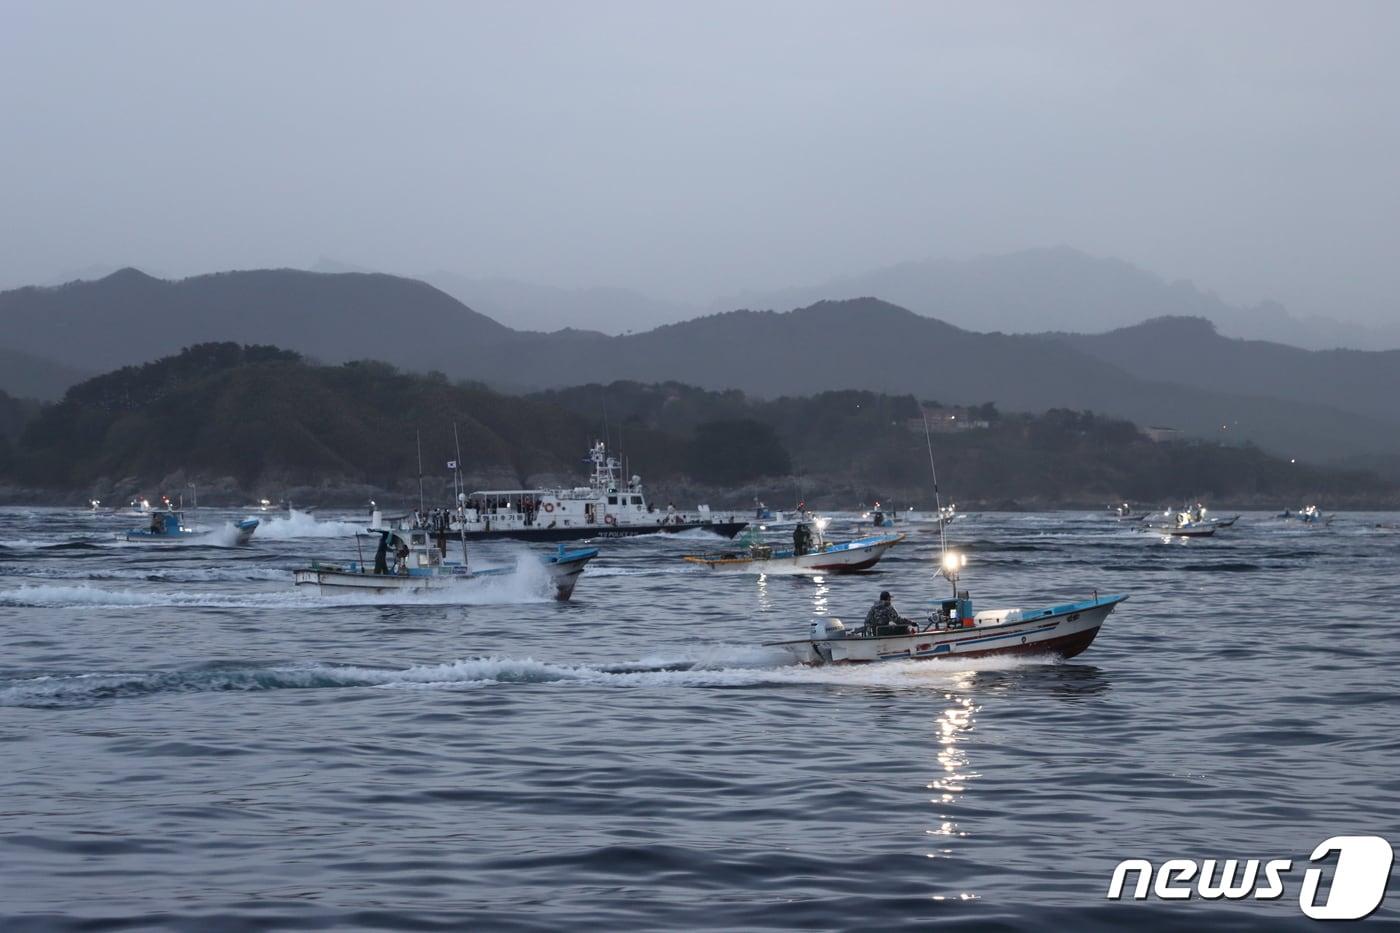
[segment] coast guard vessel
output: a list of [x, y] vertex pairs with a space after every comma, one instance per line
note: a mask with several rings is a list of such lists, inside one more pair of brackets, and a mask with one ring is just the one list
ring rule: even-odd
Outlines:
[[563, 541], [593, 538], [610, 538], [701, 529], [733, 539], [749, 522], [733, 514], [718, 515], [702, 504], [693, 512], [676, 510], [672, 505], [661, 511], [647, 504], [640, 477], [634, 475], [623, 485], [619, 460], [607, 454], [604, 443], [596, 442], [589, 452], [593, 470], [588, 485], [565, 489], [482, 490], [460, 495], [450, 531], [469, 540], [504, 538], [532, 541]]

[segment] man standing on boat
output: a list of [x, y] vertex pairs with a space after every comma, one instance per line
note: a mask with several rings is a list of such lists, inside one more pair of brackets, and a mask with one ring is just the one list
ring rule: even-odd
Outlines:
[[387, 532], [380, 532], [380, 541], [376, 551], [374, 569], [374, 574], [386, 575], [389, 571], [387, 560], [389, 545], [389, 536]]
[[804, 521], [799, 521], [794, 530], [793, 535], [794, 554], [797, 556], [802, 556], [810, 552], [812, 540], [812, 535], [809, 525]]
[[890, 591], [881, 591], [878, 601], [868, 611], [865, 621], [866, 634], [875, 636], [902, 634], [908, 633], [911, 627], [907, 620], [901, 617], [893, 606]]

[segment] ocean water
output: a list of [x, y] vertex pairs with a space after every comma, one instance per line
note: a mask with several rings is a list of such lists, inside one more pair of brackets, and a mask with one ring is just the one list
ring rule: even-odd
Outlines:
[[[1168, 542], [1087, 513], [971, 515], [951, 526], [950, 540], [970, 558], [963, 582], [981, 607], [1048, 605], [1098, 592], [1131, 594], [1086, 653], [1070, 661], [992, 659], [826, 668], [793, 667], [761, 643], [804, 634], [817, 614], [859, 620], [881, 588], [910, 616], [943, 595], [936, 530], [918, 527], [872, 574], [825, 578], [715, 576], [678, 558], [719, 543], [703, 534], [608, 541], [567, 604], [553, 602], [524, 545], [474, 545], [473, 560], [521, 569], [473, 597], [327, 599], [293, 590], [289, 570], [310, 558], [350, 558], [358, 515], [270, 516], [250, 547], [126, 545], [118, 533], [138, 518], [12, 507], [0, 516], [0, 929], [929, 929], [1306, 928], [1296, 897], [1312, 847], [1332, 835], [1383, 835], [1400, 844], [1400, 532], [1374, 526], [1398, 516], [1342, 514], [1330, 528], [1304, 528], [1252, 513], [1214, 539]], [[1107, 901], [1113, 866], [1128, 858], [1295, 859], [1278, 901]], [[1395, 891], [1368, 923], [1400, 921]], [[204, 513], [214, 526], [243, 513]]]

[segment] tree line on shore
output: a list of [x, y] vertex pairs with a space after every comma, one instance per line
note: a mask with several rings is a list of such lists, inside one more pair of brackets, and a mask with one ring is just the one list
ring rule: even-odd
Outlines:
[[[98, 376], [73, 387], [54, 405], [0, 398], [0, 476], [9, 485], [71, 496], [155, 485], [174, 473], [225, 481], [248, 495], [278, 487], [348, 484], [392, 490], [418, 474], [420, 449], [427, 474], [439, 477], [452, 459], [470, 479], [510, 486], [582, 481], [585, 451], [594, 440], [603, 439], [651, 484], [713, 488], [719, 503], [726, 492], [768, 486], [819, 490], [824, 484], [871, 491], [928, 488], [929, 466], [922, 414], [937, 402], [868, 391], [840, 391], [765, 399], [671, 383], [613, 382], [519, 396], [496, 392], [478, 383], [450, 381], [440, 373], [412, 374], [373, 360], [326, 366], [274, 347], [218, 343], [193, 346], [176, 355]], [[1026, 500], [1046, 504], [1126, 498], [1147, 503], [1193, 496], [1287, 503], [1327, 497], [1335, 504], [1384, 504], [1399, 499], [1395, 486], [1363, 471], [1342, 471], [1290, 462], [1251, 446], [1185, 441], [1156, 443], [1127, 421], [1063, 409], [1034, 414], [1002, 412], [991, 402], [976, 408], [970, 427], [931, 436], [943, 485], [964, 500]]]

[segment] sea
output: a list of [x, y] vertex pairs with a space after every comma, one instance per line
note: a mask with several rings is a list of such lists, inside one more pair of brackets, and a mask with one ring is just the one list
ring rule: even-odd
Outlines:
[[[1309, 858], [1332, 836], [1400, 836], [1400, 515], [1346, 512], [1315, 528], [1252, 512], [1211, 539], [1170, 540], [1092, 512], [966, 514], [947, 528], [947, 545], [968, 558], [960, 583], [980, 607], [1045, 607], [1093, 595], [1129, 594], [1080, 657], [888, 662], [869, 666], [799, 667], [763, 643], [804, 636], [819, 616], [859, 623], [882, 589], [905, 616], [922, 617], [951, 588], [936, 572], [942, 546], [936, 526], [906, 525], [907, 539], [869, 574], [824, 577], [721, 575], [680, 559], [727, 543], [703, 532], [605, 541], [568, 603], [552, 600], [534, 547], [508, 543], [472, 544], [472, 563], [516, 569], [469, 595], [330, 598], [293, 588], [292, 570], [313, 560], [355, 560], [362, 512], [201, 510], [209, 541], [164, 547], [127, 543], [121, 533], [144, 519], [119, 513], [12, 507], [0, 510], [0, 930], [361, 930], [926, 930], [1312, 929], [1298, 901], [1305, 870], [1320, 869], [1325, 895], [1339, 860]], [[1106, 897], [1122, 860], [1291, 860], [1282, 897], [1226, 899]], [[227, 522], [252, 514], [263, 522], [248, 547], [232, 547]], [[1361, 928], [1400, 922], [1400, 892], [1393, 891]], [[835, 516], [829, 536], [861, 535], [855, 516]]]

